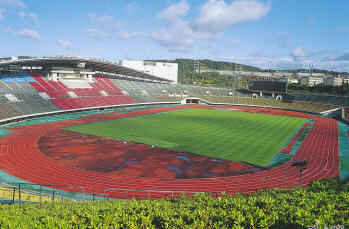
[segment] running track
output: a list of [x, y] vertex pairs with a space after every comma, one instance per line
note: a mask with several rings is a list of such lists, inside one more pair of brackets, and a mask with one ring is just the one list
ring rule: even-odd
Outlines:
[[[233, 194], [237, 192], [251, 192], [266, 188], [287, 188], [297, 185], [299, 180], [299, 171], [288, 162], [276, 168], [260, 172], [228, 177], [192, 179], [175, 179], [115, 176], [93, 171], [88, 171], [66, 166], [47, 157], [38, 150], [37, 143], [41, 137], [51, 132], [68, 126], [92, 122], [161, 112], [192, 107], [215, 108], [197, 105], [157, 108], [149, 110], [140, 110], [133, 112], [126, 112], [107, 115], [91, 115], [79, 119], [16, 127], [11, 128], [14, 132], [7, 135], [0, 139], [0, 169], [12, 175], [32, 183], [39, 184], [64, 185], [69, 186], [81, 186], [85, 188], [85, 193], [103, 194], [105, 189], [115, 188], [122, 189], [167, 191], [210, 192]], [[335, 177], [339, 176], [338, 142], [337, 121], [312, 115], [289, 111], [259, 108], [224, 106], [218, 108], [238, 109], [244, 112], [251, 112], [294, 116], [314, 119], [314, 124], [292, 160], [310, 160], [307, 168], [303, 173], [303, 184], [305, 185], [314, 180]], [[129, 191], [127, 198], [134, 196], [147, 198], [147, 194], [142, 191]], [[124, 191], [109, 191], [109, 197], [124, 198]], [[151, 199], [169, 195], [164, 193], [151, 193]], [[77, 189], [70, 189], [71, 192], [81, 192]]]

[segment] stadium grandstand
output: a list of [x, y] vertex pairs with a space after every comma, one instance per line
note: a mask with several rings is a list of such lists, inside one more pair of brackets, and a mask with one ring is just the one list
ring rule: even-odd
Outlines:
[[[217, 103], [250, 104], [279, 107], [312, 112], [320, 112], [345, 105], [349, 106], [347, 98], [343, 97], [306, 95], [302, 94], [286, 94], [285, 83], [257, 81], [253, 82], [256, 86], [246, 93], [228, 88], [200, 87], [199, 86], [176, 84], [167, 79], [141, 72], [110, 62], [103, 60], [74, 57], [45, 57], [41, 58], [22, 57], [4, 58], [0, 61], [1, 72], [0, 77], [0, 104], [2, 108], [0, 114], [3, 119], [16, 116], [53, 111], [102, 106], [137, 103], [167, 101], [178, 102], [187, 97], [201, 97], [209, 101]], [[264, 94], [253, 96], [256, 91]], [[261, 85], [264, 89], [260, 90]]]
[[[215, 195], [224, 192], [232, 194], [239, 192], [247, 193], [270, 188], [288, 188], [300, 184], [298, 169], [290, 166], [290, 160], [309, 160], [309, 165], [303, 176], [303, 186], [315, 180], [340, 176], [344, 181], [349, 175], [349, 168], [342, 166], [339, 170], [339, 163], [347, 164], [349, 144], [347, 126], [338, 124], [336, 120], [328, 117], [338, 117], [343, 113], [348, 119], [348, 108], [342, 109], [343, 105], [349, 106], [349, 102], [345, 97], [321, 96], [287, 93], [287, 84], [269, 81], [252, 81], [247, 89], [207, 87], [180, 84], [165, 78], [136, 70], [105, 60], [78, 57], [16, 57], [0, 59], [0, 123], [4, 124], [0, 128], [0, 169], [1, 176], [0, 195], [20, 202], [25, 197], [35, 202], [58, 197], [75, 199], [138, 198], [153, 199], [205, 192]], [[215, 150], [227, 151], [234, 148], [222, 142], [228, 135], [231, 143], [238, 139], [242, 142], [246, 140], [245, 150], [251, 155], [258, 151], [261, 144], [265, 145], [265, 156], [246, 158], [246, 154], [239, 157], [221, 156]], [[196, 133], [188, 126], [197, 124], [191, 117], [198, 117], [202, 120], [212, 120], [212, 113], [225, 121], [213, 123]], [[223, 132], [231, 118], [226, 111], [233, 111], [240, 123], [229, 123], [230, 126], [247, 124], [235, 130], [235, 135]], [[116, 137], [109, 131], [96, 132], [108, 129], [108, 124], [124, 135]], [[267, 123], [263, 133], [258, 133], [255, 123]], [[258, 136], [252, 145], [247, 140], [254, 135]], [[267, 138], [269, 131], [271, 125], [276, 132]], [[199, 136], [205, 132], [205, 138], [195, 139], [190, 135]], [[172, 139], [182, 135], [182, 143]], [[116, 165], [111, 163], [121, 159], [126, 161]], [[205, 142], [215, 138], [217, 145]], [[171, 114], [180, 121], [172, 123]], [[91, 128], [105, 122], [107, 126]], [[205, 143], [212, 152], [203, 150]], [[114, 120], [119, 120], [118, 125], [112, 126]], [[149, 135], [157, 135], [158, 139], [152, 139]], [[129, 130], [140, 131], [129, 134]], [[149, 172], [150, 165], [155, 168]], [[107, 156], [99, 153], [108, 152]], [[199, 156], [191, 152], [198, 152]]]

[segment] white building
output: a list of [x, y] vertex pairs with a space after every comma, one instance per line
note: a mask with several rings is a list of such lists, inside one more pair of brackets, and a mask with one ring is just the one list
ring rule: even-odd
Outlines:
[[325, 77], [325, 74], [323, 73], [316, 73], [302, 72], [298, 72], [297, 75], [297, 77], [314, 77], [319, 78], [323, 77], [321, 78]]
[[292, 84], [298, 84], [299, 82], [300, 81], [296, 78], [292, 78], [282, 77], [283, 78], [279, 78], [278, 81], [279, 82], [284, 82]]
[[178, 64], [176, 63], [154, 62], [156, 61], [144, 61], [126, 60], [122, 60], [121, 62], [120, 60], [120, 65], [139, 71], [159, 77], [173, 81], [175, 83], [177, 83], [178, 77]]
[[312, 77], [308, 76], [310, 77], [302, 77], [300, 81], [301, 81], [301, 84], [312, 86], [314, 86], [318, 84], [320, 84], [324, 82], [324, 79], [320, 77]]
[[343, 84], [349, 84], [349, 78], [344, 78], [343, 80]]
[[327, 77], [324, 79], [324, 83], [325, 85], [336, 86], [341, 86], [343, 83], [343, 78], [339, 77], [335, 77], [329, 76], [331, 77]]

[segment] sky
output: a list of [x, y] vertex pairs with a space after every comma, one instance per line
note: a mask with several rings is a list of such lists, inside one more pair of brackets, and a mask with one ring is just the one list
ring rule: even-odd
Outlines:
[[271, 68], [275, 69], [314, 68], [349, 72], [349, 1], [345, 0], [185, 0], [178, 1], [144, 0], [133, 1], [119, 0], [72, 0], [68, 1], [56, 0], [0, 0], [0, 57], [21, 56], [54, 56], [58, 55], [71, 56], [96, 57], [112, 61], [127, 59], [137, 60], [150, 59], [172, 59], [181, 58], [221, 60], [248, 64], [266, 69]]

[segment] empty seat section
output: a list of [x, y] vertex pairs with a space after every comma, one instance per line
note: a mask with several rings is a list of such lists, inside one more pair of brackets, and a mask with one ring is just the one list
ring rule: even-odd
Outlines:
[[56, 98], [50, 100], [54, 103], [54, 104], [58, 106], [64, 110], [67, 110], [72, 108], [60, 100], [58, 99], [54, 99]]
[[37, 82], [29, 82], [29, 84], [30, 84], [36, 89], [40, 92], [43, 92], [47, 94], [51, 97], [54, 97], [54, 95], [43, 87]]
[[10, 107], [4, 104], [0, 103], [0, 119], [4, 119], [13, 117], [21, 115], [22, 114], [16, 111]]
[[36, 80], [46, 89], [52, 94], [53, 94], [55, 98], [60, 98], [64, 96], [54, 88], [47, 82], [43, 79], [35, 74], [32, 74], [33, 78]]
[[57, 82], [55, 81], [49, 81], [51, 85], [66, 97], [70, 97], [68, 93], [66, 92], [68, 91]]
[[103, 77], [97, 77], [99, 76], [95, 77], [96, 79], [100, 84], [102, 86], [110, 93], [107, 94], [113, 95], [117, 95], [119, 94], [118, 91], [116, 91], [105, 82]]
[[73, 109], [81, 108], [77, 105], [77, 104], [72, 101], [72, 99], [64, 98], [60, 99], [66, 104], [72, 108]]

